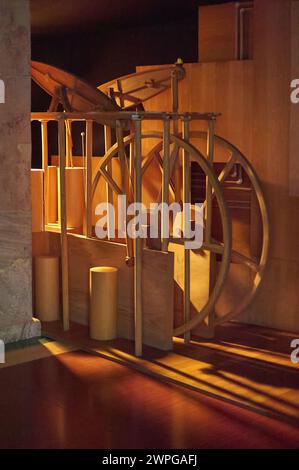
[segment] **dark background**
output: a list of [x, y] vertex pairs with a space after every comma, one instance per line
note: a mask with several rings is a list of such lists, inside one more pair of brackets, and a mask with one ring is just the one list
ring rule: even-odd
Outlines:
[[[31, 0], [32, 46], [32, 59], [59, 67], [84, 79], [93, 86], [97, 86], [110, 80], [134, 72], [137, 65], [154, 65], [174, 63], [179, 56], [186, 62], [198, 62], [197, 28], [198, 5], [224, 3], [226, 1], [171, 0]], [[47, 111], [51, 98], [32, 81], [32, 111]], [[40, 134], [38, 124], [33, 124], [33, 156], [32, 167], [40, 167]], [[58, 152], [53, 123], [49, 133], [50, 155]], [[76, 142], [75, 154], [80, 154], [80, 142]], [[96, 148], [95, 153], [101, 152], [102, 148]]]

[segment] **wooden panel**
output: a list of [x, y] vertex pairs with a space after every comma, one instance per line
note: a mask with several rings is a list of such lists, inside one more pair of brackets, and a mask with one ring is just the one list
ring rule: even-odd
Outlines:
[[299, 274], [299, 266], [297, 261], [293, 261], [273, 258], [270, 261], [261, 290], [254, 302], [240, 320], [250, 323], [293, 332], [298, 336], [299, 330], [299, 301], [298, 296]]
[[239, 59], [244, 60], [253, 59], [253, 4], [248, 8], [245, 4], [243, 9], [242, 2], [239, 6]]
[[[210, 254], [208, 251], [197, 253], [191, 249], [190, 254], [190, 311], [191, 317], [200, 311], [206, 303], [208, 299], [210, 285], [209, 281], [210, 259]], [[181, 325], [184, 319], [183, 312], [184, 274], [184, 247], [181, 245], [170, 243], [168, 249], [174, 253], [174, 278], [175, 282], [174, 295], [174, 326], [177, 327]]]
[[190, 91], [190, 111], [208, 112], [213, 111], [221, 114], [216, 123], [216, 133], [230, 141], [242, 151], [249, 159], [251, 158], [253, 105], [252, 100], [253, 78], [253, 61], [229, 61], [229, 62], [202, 64], [192, 64], [190, 67], [190, 82], [189, 87]]
[[[291, 102], [290, 107], [290, 148], [289, 181], [289, 191], [291, 196], [299, 197], [299, 138], [298, 134], [299, 124], [299, 103], [295, 104]], [[291, 69], [290, 80], [299, 79], [299, 1], [292, 1], [291, 6]]]
[[[253, 61], [229, 61], [227, 62], [217, 62], [202, 64], [185, 64], [186, 78], [179, 85], [179, 110], [183, 112], [191, 111], [198, 112], [218, 112], [222, 114], [216, 121], [216, 133], [232, 142], [236, 146], [251, 160], [252, 146], [253, 112], [253, 82], [254, 66]], [[171, 95], [167, 90], [165, 93], [146, 102], [145, 109], [149, 111], [171, 111]], [[161, 130], [161, 126], [152, 121], [143, 123], [144, 129], [156, 129]], [[204, 124], [192, 123], [192, 130], [205, 128]], [[150, 67], [138, 67], [137, 71], [147, 69]]]
[[48, 232], [35, 232], [33, 233], [32, 234], [32, 257], [36, 256], [45, 255], [49, 254], [50, 251], [49, 238]]
[[[88, 324], [89, 282], [89, 268], [95, 266], [116, 266], [119, 270], [118, 336], [122, 338], [133, 339], [134, 335], [133, 300], [133, 269], [128, 267], [125, 262], [126, 252], [125, 245], [97, 240], [87, 240], [83, 237], [68, 235], [69, 259], [70, 318], [80, 324]], [[173, 311], [173, 255], [152, 250], [144, 249], [143, 254], [143, 317], [144, 343], [165, 350], [172, 349]], [[50, 253], [59, 255], [59, 235], [54, 233], [48, 233], [50, 242]]]
[[207, 6], [203, 6], [199, 8], [198, 36], [199, 40], [198, 48], [199, 52], [199, 62], [205, 62], [231, 60], [236, 59], [237, 29], [237, 9], [235, 3], [227, 3], [225, 4]]
[[270, 261], [265, 281], [258, 296], [244, 317], [244, 321], [295, 332], [299, 332], [299, 299], [298, 292], [299, 274], [298, 270], [299, 252], [299, 241], [298, 237], [299, 223], [298, 213], [299, 209], [299, 200], [289, 196], [289, 145], [290, 105], [291, 29], [290, 24], [291, 2], [287, 0], [283, 2], [277, 0], [269, 1], [255, 0], [254, 5], [254, 52], [255, 75], [254, 84], [254, 105], [255, 115], [253, 139], [253, 162], [259, 176], [262, 180], [270, 210], [271, 230], [271, 244]]

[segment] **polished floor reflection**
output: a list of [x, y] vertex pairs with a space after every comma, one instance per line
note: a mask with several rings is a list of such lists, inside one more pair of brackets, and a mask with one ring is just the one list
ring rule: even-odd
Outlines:
[[1, 418], [0, 437], [1, 448], [192, 448], [280, 448], [299, 447], [299, 429], [293, 426], [178, 386], [161, 382], [114, 362], [79, 351], [71, 351], [5, 368], [0, 371], [0, 414]]

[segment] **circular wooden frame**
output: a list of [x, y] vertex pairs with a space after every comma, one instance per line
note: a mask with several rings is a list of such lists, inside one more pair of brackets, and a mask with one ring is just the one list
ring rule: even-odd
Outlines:
[[[214, 319], [214, 325], [220, 324], [235, 318], [242, 314], [251, 303], [255, 297], [260, 287], [265, 271], [269, 255], [270, 231], [270, 225], [268, 211], [264, 194], [258, 177], [252, 165], [240, 150], [227, 140], [218, 135], [214, 135], [215, 143], [231, 152], [231, 157], [228, 161], [222, 176], [220, 174], [218, 180], [221, 185], [229, 174], [230, 170], [235, 163], [239, 162], [248, 176], [256, 195], [261, 216], [263, 232], [263, 237], [262, 242], [261, 253], [258, 261], [252, 258], [247, 257], [232, 249], [231, 252], [231, 259], [250, 268], [254, 275], [252, 282], [252, 287], [242, 300], [237, 307]], [[162, 150], [162, 142], [159, 142], [149, 153], [147, 157], [146, 166], [148, 166], [156, 155]], [[189, 139], [198, 138], [207, 139], [207, 132], [203, 131], [190, 131]], [[218, 253], [222, 255], [222, 245], [214, 240], [214, 243], [218, 243], [219, 249]]]
[[[221, 217], [223, 234], [223, 244], [221, 247], [211, 244], [208, 246], [203, 245], [203, 249], [213, 250], [215, 248], [216, 252], [222, 254], [222, 259], [218, 276], [208, 300], [202, 309], [187, 322], [173, 330], [173, 335], [178, 336], [193, 329], [197, 325], [204, 320], [207, 315], [212, 311], [220, 295], [228, 273], [230, 264], [232, 239], [231, 222], [228, 211], [227, 205], [224, 199], [221, 187], [212, 167], [205, 157], [192, 145], [177, 136], [170, 135], [170, 143], [174, 143], [179, 148], [181, 148], [188, 152], [199, 165], [208, 178], [217, 200]], [[115, 182], [107, 169], [107, 167], [112, 158], [118, 155], [118, 145], [116, 142], [108, 151], [101, 162], [98, 164], [92, 186], [92, 197], [93, 197], [101, 175], [117, 194], [123, 194], [122, 191]], [[163, 140], [163, 133], [154, 131], [142, 132], [141, 139], [151, 138]], [[134, 140], [134, 133], [122, 139], [125, 146], [132, 144]]]

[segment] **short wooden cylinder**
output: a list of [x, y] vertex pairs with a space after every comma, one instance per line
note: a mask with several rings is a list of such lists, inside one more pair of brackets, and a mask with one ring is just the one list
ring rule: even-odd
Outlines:
[[117, 338], [117, 320], [118, 288], [118, 268], [103, 266], [101, 267], [94, 267], [90, 268], [90, 338], [98, 340], [109, 340]]
[[36, 316], [42, 321], [55, 321], [59, 319], [59, 257], [51, 256], [36, 256], [34, 260], [35, 273], [35, 306]]

